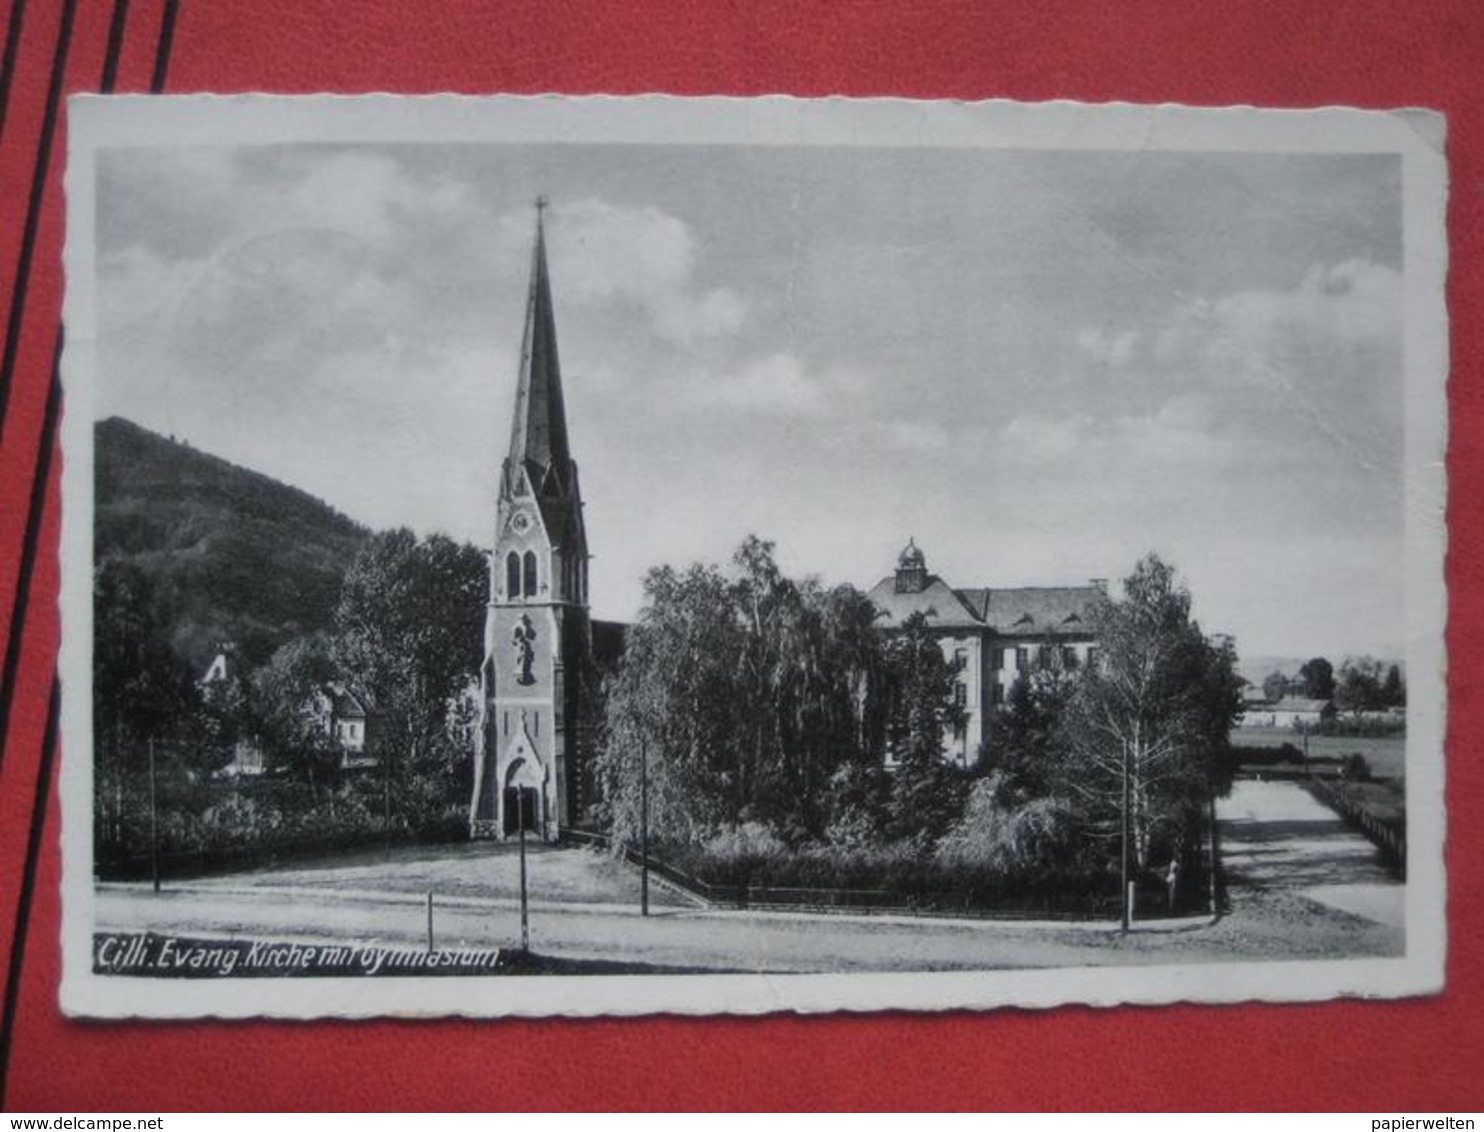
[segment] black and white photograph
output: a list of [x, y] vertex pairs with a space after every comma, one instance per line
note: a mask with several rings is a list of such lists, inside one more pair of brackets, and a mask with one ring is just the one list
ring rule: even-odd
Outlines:
[[1389, 997], [1437, 992], [1443, 980], [1445, 173], [1442, 119], [1426, 113], [820, 99], [248, 97], [73, 98], [69, 112], [62, 582], [63, 1009], [90, 1017], [735, 1013]]

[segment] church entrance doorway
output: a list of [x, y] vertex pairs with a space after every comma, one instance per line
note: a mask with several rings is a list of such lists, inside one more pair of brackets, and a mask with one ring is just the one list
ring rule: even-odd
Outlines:
[[528, 834], [540, 836], [539, 799], [538, 791], [532, 787], [509, 786], [505, 789], [504, 810], [504, 834], [508, 836], [517, 836], [523, 826]]

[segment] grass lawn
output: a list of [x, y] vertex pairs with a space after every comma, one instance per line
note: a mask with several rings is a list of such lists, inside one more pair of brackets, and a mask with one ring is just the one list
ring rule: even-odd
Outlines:
[[[517, 898], [519, 893], [519, 856], [516, 844], [476, 840], [447, 845], [394, 848], [389, 859], [383, 850], [360, 851], [281, 867], [214, 876], [194, 883], [199, 887], [287, 886], [330, 891], [368, 891], [490, 898]], [[527, 889], [532, 901], [567, 903], [640, 903], [640, 871], [596, 849], [549, 846], [527, 842]], [[650, 901], [657, 905], [689, 905], [658, 884], [650, 884]]]
[[[1366, 758], [1374, 775], [1391, 778], [1405, 778], [1405, 736], [1354, 737], [1311, 735], [1309, 739], [1309, 756], [1315, 758], [1340, 759], [1356, 751]], [[1290, 729], [1263, 728], [1233, 728], [1230, 742], [1237, 747], [1276, 747], [1288, 742], [1302, 751], [1304, 736]]]
[[1381, 819], [1390, 822], [1398, 822], [1405, 818], [1405, 795], [1401, 784], [1396, 778], [1383, 782], [1358, 783], [1354, 782], [1334, 782], [1335, 788]]

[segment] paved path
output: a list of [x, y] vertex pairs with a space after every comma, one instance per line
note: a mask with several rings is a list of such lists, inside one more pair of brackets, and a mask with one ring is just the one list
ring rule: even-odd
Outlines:
[[1252, 891], [1286, 891], [1364, 919], [1399, 929], [1404, 926], [1403, 886], [1385, 869], [1374, 846], [1298, 784], [1291, 781], [1239, 781], [1228, 799], [1218, 802], [1218, 817], [1222, 824], [1222, 847], [1234, 909]]

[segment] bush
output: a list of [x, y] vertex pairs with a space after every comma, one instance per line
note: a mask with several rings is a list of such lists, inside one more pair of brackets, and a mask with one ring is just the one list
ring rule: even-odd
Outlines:
[[1342, 713], [1324, 720], [1313, 732], [1321, 735], [1352, 738], [1396, 736], [1406, 734], [1406, 716], [1374, 713], [1361, 715]]
[[1231, 746], [1227, 748], [1225, 757], [1233, 768], [1248, 766], [1300, 765], [1303, 761], [1303, 754], [1300, 748], [1291, 743], [1286, 742], [1276, 747], [1259, 747]]
[[1073, 820], [1065, 804], [1056, 798], [1036, 798], [1018, 805], [1006, 805], [1000, 795], [998, 776], [976, 782], [962, 817], [941, 840], [935, 852], [935, 861], [948, 868], [977, 869], [1003, 873], [1057, 864], [1072, 855]]
[[1371, 769], [1368, 761], [1360, 752], [1353, 752], [1342, 759], [1339, 773], [1341, 778], [1348, 781], [1367, 782], [1371, 780]]

